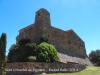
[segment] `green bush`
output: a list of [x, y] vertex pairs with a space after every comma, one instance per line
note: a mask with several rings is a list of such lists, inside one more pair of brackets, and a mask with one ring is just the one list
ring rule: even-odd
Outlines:
[[31, 42], [27, 44], [26, 43], [25, 47], [27, 50], [27, 55], [29, 56], [33, 55], [31, 56], [36, 56], [37, 47], [36, 43], [33, 43]]
[[41, 37], [40, 39], [40, 43], [45, 42], [49, 43], [48, 42], [48, 38], [46, 37]]
[[29, 56], [28, 59], [29, 62], [33, 62], [36, 61], [36, 56]]
[[58, 58], [58, 57], [56, 48], [52, 45], [45, 42], [41, 43], [38, 45], [38, 51], [37, 60], [41, 62], [52, 62], [59, 59]]

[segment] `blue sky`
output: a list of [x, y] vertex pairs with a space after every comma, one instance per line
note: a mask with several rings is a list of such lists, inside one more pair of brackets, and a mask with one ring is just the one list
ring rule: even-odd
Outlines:
[[51, 25], [55, 27], [60, 29], [65, 30], [73, 29], [82, 39], [85, 43], [85, 45], [87, 53], [88, 54], [93, 50], [100, 49], [100, 33], [99, 35], [100, 29], [100, 0], [0, 0], [0, 36], [4, 31], [7, 35], [7, 54], [9, 49], [12, 44], [16, 43], [16, 37], [19, 33], [18, 31], [22, 28], [23, 28], [29, 25], [34, 23], [35, 16], [35, 12], [41, 8], [45, 8], [46, 9], [50, 12], [51, 18]]

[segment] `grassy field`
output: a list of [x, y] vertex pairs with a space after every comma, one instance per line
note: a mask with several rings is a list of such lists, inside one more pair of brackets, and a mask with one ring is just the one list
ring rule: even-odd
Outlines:
[[88, 67], [84, 70], [80, 72], [74, 73], [61, 73], [49, 74], [38, 74], [41, 75], [100, 75], [100, 67], [86, 66]]

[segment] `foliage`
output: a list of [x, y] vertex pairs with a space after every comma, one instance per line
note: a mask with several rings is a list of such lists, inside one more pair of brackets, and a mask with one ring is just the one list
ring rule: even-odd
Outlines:
[[89, 58], [92, 63], [96, 66], [100, 66], [100, 50], [95, 50], [97, 51], [91, 51], [89, 55]]
[[32, 55], [36, 56], [37, 51], [36, 53], [37, 49], [36, 43], [29, 42], [31, 43], [26, 44], [25, 47], [27, 50], [27, 52], [28, 56]]
[[[29, 41], [31, 40], [25, 39], [27, 40], [23, 39], [21, 41], [17, 42], [17, 43], [12, 45], [9, 50], [8, 57], [9, 62], [24, 62], [31, 61], [31, 58], [32, 58], [32, 61], [47, 62], [52, 62], [59, 59], [58, 58], [57, 52], [54, 46], [50, 44], [45, 43], [47, 42], [42, 42], [43, 40], [41, 42], [43, 43], [38, 44], [40, 45], [35, 45], [37, 44]], [[28, 58], [31, 56], [36, 56], [33, 58], [34, 57]], [[43, 39], [45, 40], [43, 41], [47, 41], [47, 39]]]
[[9, 62], [23, 62], [27, 61], [27, 57], [32, 55], [33, 56], [37, 55], [36, 54], [36, 44], [31, 42], [27, 39], [25, 41], [25, 39], [21, 41], [20, 41], [17, 43], [12, 45], [9, 50], [8, 57]]
[[41, 62], [52, 62], [59, 59], [58, 58], [57, 52], [54, 46], [50, 44], [48, 44], [45, 42], [41, 43], [38, 45], [38, 55], [37, 60]]
[[6, 47], [6, 34], [4, 33], [2, 33], [0, 40], [0, 56], [1, 60], [5, 60], [4, 57], [5, 59]]
[[36, 56], [29, 56], [28, 59], [29, 62], [33, 62], [36, 61]]
[[[10, 61], [15, 62], [13, 60], [15, 55], [18, 54], [19, 50], [18, 52], [18, 47], [19, 45], [18, 44], [15, 44], [11, 45], [11, 46], [9, 50], [8, 57], [9, 62], [12, 62]], [[19, 60], [17, 58], [14, 60]]]
[[9, 62], [8, 57], [7, 55], [5, 58], [5, 61], [6, 63]]
[[48, 42], [48, 41], [47, 37], [41, 37], [40, 39], [40, 43], [45, 42], [49, 43]]
[[6, 34], [4, 33], [3, 32], [0, 38], [0, 70], [1, 68], [0, 73], [1, 74], [3, 75], [4, 71], [5, 73], [6, 63], [5, 59], [6, 51]]

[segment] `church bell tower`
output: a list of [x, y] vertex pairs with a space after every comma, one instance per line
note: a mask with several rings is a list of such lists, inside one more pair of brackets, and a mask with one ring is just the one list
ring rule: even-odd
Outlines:
[[35, 19], [35, 24], [39, 26], [39, 27], [43, 27], [41, 26], [46, 27], [52, 26], [51, 25], [50, 18], [50, 14], [46, 9], [42, 8], [36, 12]]

